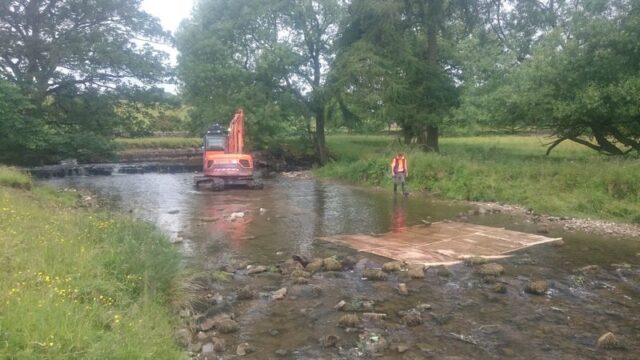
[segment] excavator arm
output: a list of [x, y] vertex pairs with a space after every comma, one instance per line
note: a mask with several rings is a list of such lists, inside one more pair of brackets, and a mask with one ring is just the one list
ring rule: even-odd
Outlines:
[[235, 114], [230, 123], [229, 128], [229, 132], [228, 153], [235, 154], [242, 154], [244, 145], [244, 114], [242, 109], [239, 109]]

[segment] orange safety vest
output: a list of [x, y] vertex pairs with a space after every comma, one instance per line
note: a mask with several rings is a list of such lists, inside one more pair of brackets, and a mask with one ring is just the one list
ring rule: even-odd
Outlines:
[[402, 157], [394, 157], [391, 164], [392, 170], [394, 175], [400, 173], [405, 172], [403, 173], [408, 173], [408, 168], [406, 159], [403, 155]]

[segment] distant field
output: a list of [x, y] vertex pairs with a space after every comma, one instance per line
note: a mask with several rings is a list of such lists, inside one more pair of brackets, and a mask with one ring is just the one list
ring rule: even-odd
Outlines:
[[146, 138], [119, 138], [115, 140], [119, 150], [142, 149], [157, 149], [162, 148], [171, 149], [200, 147], [202, 142], [201, 138], [168, 137], [167, 137], [150, 137]]
[[636, 158], [622, 159], [600, 155], [582, 146], [568, 142], [556, 147], [549, 157], [545, 155], [546, 145], [550, 139], [530, 136], [508, 136], [441, 138], [441, 154], [427, 153], [406, 147], [391, 136], [354, 136], [340, 135], [327, 138], [330, 152], [335, 161], [316, 171], [319, 176], [346, 180], [354, 183], [387, 186], [391, 184], [389, 164], [394, 153], [401, 149], [407, 153], [410, 164], [409, 187], [413, 190], [427, 190], [443, 198], [501, 202], [521, 205], [541, 213], [562, 216], [585, 217], [640, 224], [640, 160]]

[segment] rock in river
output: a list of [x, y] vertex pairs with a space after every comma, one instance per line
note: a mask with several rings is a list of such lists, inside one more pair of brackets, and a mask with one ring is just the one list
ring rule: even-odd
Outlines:
[[325, 258], [323, 261], [323, 265], [326, 271], [338, 271], [342, 270], [342, 264], [334, 258], [330, 257], [329, 258]]
[[339, 320], [339, 326], [347, 328], [352, 328], [356, 327], [360, 324], [360, 320], [358, 316], [354, 314], [344, 314]]
[[424, 270], [424, 265], [418, 264], [413, 264], [409, 266], [408, 271], [408, 275], [412, 278], [417, 279], [421, 279], [425, 277]]
[[620, 347], [620, 342], [612, 332], [608, 332], [600, 336], [600, 337], [597, 341], [597, 346], [598, 348], [609, 349], [615, 349]]
[[504, 268], [502, 265], [495, 263], [487, 263], [489, 264], [484, 264], [479, 267], [478, 269], [478, 273], [482, 276], [498, 276], [504, 273]]
[[393, 261], [391, 262], [383, 263], [382, 268], [383, 271], [388, 273], [401, 271], [403, 267], [403, 263], [399, 261]]
[[379, 269], [368, 269], [370, 270], [366, 270], [362, 273], [362, 277], [363, 277], [368, 280], [386, 280], [388, 275], [386, 273]]
[[280, 300], [284, 298], [286, 296], [287, 292], [287, 288], [281, 288], [281, 289], [274, 291], [270, 298], [273, 300]]
[[256, 274], [264, 272], [265, 272], [269, 269], [267, 267], [262, 265], [257, 265], [259, 266], [254, 266], [249, 269], [248, 272], [249, 275]]
[[306, 265], [305, 270], [308, 272], [313, 273], [317, 272], [321, 270], [323, 265], [323, 260], [321, 259], [317, 259], [317, 258], [313, 260], [310, 263]]
[[244, 356], [253, 352], [254, 352], [253, 348], [249, 345], [251, 344], [244, 342], [246, 343], [242, 343], [237, 346], [236, 353], [239, 356]]
[[532, 281], [525, 287], [525, 291], [528, 293], [536, 295], [544, 295], [547, 291], [549, 286], [547, 282], [543, 280], [538, 280], [536, 281]]

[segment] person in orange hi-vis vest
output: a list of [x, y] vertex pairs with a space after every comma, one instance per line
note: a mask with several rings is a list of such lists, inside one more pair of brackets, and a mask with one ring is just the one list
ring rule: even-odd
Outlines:
[[391, 163], [391, 169], [393, 178], [394, 188], [394, 193], [398, 192], [397, 191], [397, 185], [401, 184], [402, 193], [407, 196], [408, 194], [405, 190], [405, 182], [408, 175], [408, 164], [407, 160], [402, 152], [399, 152], [393, 159]]

